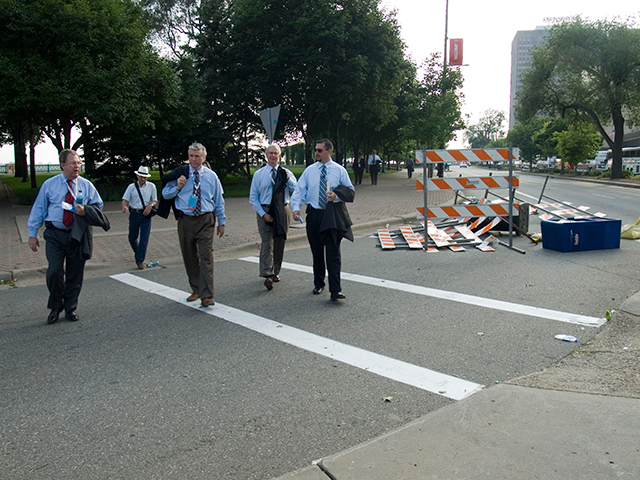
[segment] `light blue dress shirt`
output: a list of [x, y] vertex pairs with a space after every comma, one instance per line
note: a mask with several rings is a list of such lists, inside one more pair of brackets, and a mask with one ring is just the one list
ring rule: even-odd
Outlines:
[[[28, 225], [29, 237], [37, 237], [37, 233], [39, 229], [45, 221], [50, 221], [56, 228], [66, 229], [62, 221], [64, 211], [62, 207], [63, 202], [69, 189], [66, 177], [62, 173], [48, 179], [43, 183], [33, 204], [28, 221]], [[94, 205], [101, 209], [103, 208], [103, 202], [94, 185], [88, 180], [82, 177], [78, 177], [72, 181], [73, 188], [72, 195], [76, 198], [82, 198], [81, 204], [86, 205]]]
[[[297, 186], [291, 198], [292, 211], [299, 211], [303, 202], [316, 209], [320, 209], [319, 202], [319, 186], [322, 162], [317, 161], [305, 169], [298, 181]], [[336, 186], [343, 185], [355, 190], [345, 168], [332, 160], [325, 164], [327, 167], [327, 181], [329, 184], [329, 188], [332, 192]], [[343, 201], [337, 196], [333, 203], [337, 203]]]
[[267, 164], [255, 172], [251, 183], [249, 200], [254, 210], [262, 217], [266, 213], [262, 205], [267, 205], [271, 203], [273, 191], [274, 182], [272, 174], [274, 168], [280, 168], [286, 171], [288, 177], [287, 186], [285, 189], [285, 203], [289, 203], [291, 193], [295, 190], [297, 183], [295, 176], [291, 171], [281, 166], [272, 167]]
[[[213, 212], [216, 216], [219, 225], [225, 225], [226, 221], [225, 208], [225, 202], [223, 198], [223, 189], [217, 174], [207, 167], [203, 166], [198, 170], [201, 194], [201, 213]], [[193, 210], [189, 209], [188, 202], [193, 193], [194, 179], [194, 169], [189, 165], [189, 176], [186, 183], [181, 190], [177, 190], [177, 180], [170, 181], [165, 186], [162, 191], [163, 198], [170, 199], [175, 198], [175, 206], [186, 215], [193, 216]]]

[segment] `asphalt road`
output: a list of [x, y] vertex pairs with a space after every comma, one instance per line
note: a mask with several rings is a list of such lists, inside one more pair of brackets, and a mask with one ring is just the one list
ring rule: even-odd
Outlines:
[[[598, 327], [572, 323], [566, 314], [579, 314], [598, 322], [606, 311], [640, 289], [639, 242], [624, 240], [620, 249], [565, 254], [543, 249], [520, 237], [513, 241], [526, 255], [502, 247], [492, 254], [474, 250], [429, 254], [407, 250], [379, 251], [373, 238], [363, 237], [343, 244], [343, 272], [356, 275], [342, 281], [347, 301], [329, 302], [328, 293], [314, 297], [308, 247], [286, 251], [282, 281], [269, 293], [263, 286], [253, 259], [234, 259], [215, 263], [216, 307], [207, 311], [184, 305], [181, 300], [189, 293], [183, 268], [178, 265], [127, 272], [125, 276], [89, 278], [84, 284], [80, 305], [81, 322], [46, 325], [43, 307], [47, 293], [44, 285], [0, 290], [0, 362], [2, 366], [0, 396], [0, 476], [4, 479], [66, 478], [269, 479], [379, 435], [455, 401], [443, 387], [418, 387], [396, 380], [397, 360], [459, 380], [487, 386], [543, 369], [567, 355], [575, 345], [553, 339], [556, 334], [573, 334], [584, 342], [594, 337]], [[554, 181], [546, 187], [588, 206], [578, 195], [586, 195], [593, 208], [629, 208], [637, 193], [630, 189], [614, 194], [583, 185], [574, 193], [570, 182]], [[381, 365], [352, 366], [372, 354], [382, 355]], [[522, 186], [522, 193], [536, 196], [543, 180]], [[304, 347], [312, 344], [327, 353]], [[517, 310], [524, 306], [543, 310]], [[383, 369], [391, 378], [376, 374]]]

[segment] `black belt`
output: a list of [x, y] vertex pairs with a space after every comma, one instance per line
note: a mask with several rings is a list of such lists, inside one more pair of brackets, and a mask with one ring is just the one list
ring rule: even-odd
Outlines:
[[136, 209], [129, 207], [129, 211], [132, 212], [143, 213], [145, 209]]
[[53, 229], [62, 231], [67, 233], [71, 231], [71, 228], [60, 228], [56, 227], [53, 223], [49, 221], [45, 221], [45, 227], [49, 229]]
[[203, 212], [199, 215], [192, 215], [181, 212], [183, 217], [192, 218], [197, 218], [201, 216], [209, 214], [213, 214], [213, 212]]

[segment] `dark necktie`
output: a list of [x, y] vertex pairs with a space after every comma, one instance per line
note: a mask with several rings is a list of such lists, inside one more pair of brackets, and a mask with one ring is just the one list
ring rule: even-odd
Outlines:
[[[64, 210], [63, 215], [63, 222], [64, 226], [69, 227], [71, 226], [74, 220], [74, 213], [68, 210]], [[65, 197], [65, 202], [73, 205], [74, 201], [74, 197], [71, 193], [71, 189], [73, 189], [72, 179], [67, 179], [68, 186], [68, 190]]]
[[275, 182], [277, 174], [277, 169], [278, 168], [274, 167], [272, 169], [272, 178], [274, 182]]
[[318, 198], [320, 209], [326, 209], [328, 199], [327, 198], [327, 172], [326, 165], [322, 165], [319, 186], [319, 198]]
[[195, 170], [194, 177], [194, 186], [193, 193], [197, 198], [196, 204], [194, 210], [194, 215], [197, 216], [201, 214], [201, 192], [200, 185], [199, 172]]

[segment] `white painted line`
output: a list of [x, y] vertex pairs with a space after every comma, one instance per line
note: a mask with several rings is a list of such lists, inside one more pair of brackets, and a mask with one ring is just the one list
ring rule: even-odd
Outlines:
[[[565, 312], [503, 301], [454, 292], [425, 287], [360, 275], [342, 272], [341, 277], [342, 279], [384, 288], [462, 303], [546, 319], [586, 326], [599, 327], [605, 323], [606, 319]], [[306, 273], [312, 273], [312, 267], [284, 262], [281, 267]], [[259, 263], [259, 259], [255, 257], [244, 257], [238, 259], [253, 263]]]
[[535, 200], [535, 203], [539, 203], [538, 201], [538, 197], [535, 197], [531, 195], [525, 193], [520, 190], [519, 189], [517, 194], [520, 196], [523, 196], [528, 197]]
[[186, 302], [187, 293], [128, 273], [111, 275], [113, 279], [144, 291], [158, 295], [210, 315], [220, 318], [304, 350], [318, 354], [390, 379], [456, 400], [460, 400], [482, 389], [481, 385], [378, 354], [329, 339], [259, 316], [217, 303], [213, 307], [201, 308], [198, 302]]

